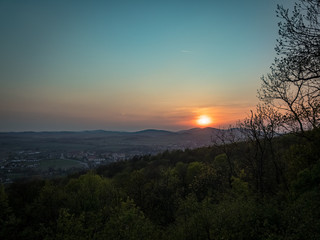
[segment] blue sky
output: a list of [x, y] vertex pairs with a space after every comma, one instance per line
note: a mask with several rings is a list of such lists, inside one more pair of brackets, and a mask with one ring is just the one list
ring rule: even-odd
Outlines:
[[291, 1], [262, 0], [226, 1], [101, 1], [1, 0], [0, 5], [0, 85], [0, 131], [82, 130], [87, 129], [134, 130], [153, 128], [175, 130], [194, 127], [194, 119], [201, 114], [210, 115], [213, 119], [213, 127], [220, 127], [234, 122], [246, 116], [247, 112], [257, 103], [256, 91], [259, 86], [261, 75], [266, 74], [275, 56], [274, 48], [276, 43], [277, 31], [276, 4], [292, 4]]

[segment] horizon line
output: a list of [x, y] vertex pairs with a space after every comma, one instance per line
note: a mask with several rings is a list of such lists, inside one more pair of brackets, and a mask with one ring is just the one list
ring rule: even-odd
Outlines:
[[121, 130], [113, 130], [97, 129], [87, 130], [89, 129], [83, 130], [32, 130], [12, 131], [0, 131], [0, 133], [51, 133], [76, 132], [99, 132], [97, 131], [106, 132], [115, 132], [130, 133], [134, 133], [146, 131], [159, 131], [174, 132], [178, 132], [191, 130], [198, 129], [215, 129], [224, 130], [228, 128], [218, 128], [207, 126], [209, 127], [197, 127], [185, 129], [175, 130], [158, 129], [154, 128], [150, 128], [138, 130], [129, 131]]

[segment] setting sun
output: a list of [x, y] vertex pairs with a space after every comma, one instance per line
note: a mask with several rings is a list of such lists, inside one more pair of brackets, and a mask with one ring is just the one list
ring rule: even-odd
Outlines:
[[201, 115], [197, 120], [197, 124], [201, 126], [206, 126], [212, 123], [212, 119], [208, 116], [204, 115]]

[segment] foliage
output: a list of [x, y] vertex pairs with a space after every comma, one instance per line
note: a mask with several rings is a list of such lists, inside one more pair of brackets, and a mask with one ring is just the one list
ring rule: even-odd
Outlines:
[[[277, 181], [274, 164], [264, 164], [264, 173], [268, 178], [265, 183], [272, 191], [266, 190], [262, 196], [256, 185], [256, 178], [252, 177], [254, 173], [248, 165], [247, 152], [254, 151], [255, 145], [245, 141], [236, 144], [230, 143], [228, 157], [224, 152], [226, 145], [216, 146], [193, 150], [168, 152], [154, 156], [145, 156], [140, 158], [137, 166], [129, 160], [119, 163], [120, 168], [111, 165], [83, 174], [75, 175], [67, 178], [47, 180], [32, 180], [28, 182], [17, 182], [5, 187], [0, 187], [1, 228], [0, 235], [2, 239], [163, 239], [300, 239], [306, 237], [310, 239], [318, 239], [320, 226], [320, 166], [319, 149], [317, 143], [295, 136], [272, 137], [271, 143], [278, 162], [282, 164], [283, 180]], [[271, 161], [270, 147], [266, 147], [265, 162]], [[318, 130], [306, 133], [315, 138], [319, 137]], [[230, 176], [229, 160], [234, 164], [233, 174]], [[283, 187], [285, 182], [287, 187]]]

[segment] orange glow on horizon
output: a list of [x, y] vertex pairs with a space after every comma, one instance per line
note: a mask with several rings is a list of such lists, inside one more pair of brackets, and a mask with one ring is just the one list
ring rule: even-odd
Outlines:
[[240, 106], [235, 105], [235, 106], [229, 105], [231, 106], [221, 106], [211, 107], [203, 108], [205, 107], [184, 108], [176, 110], [170, 117], [174, 119], [174, 115], [182, 116], [176, 119], [178, 120], [173, 123], [178, 129], [201, 128], [211, 127], [214, 128], [227, 128], [232, 126], [236, 126], [237, 122], [241, 119], [244, 119], [247, 115], [248, 109]]

